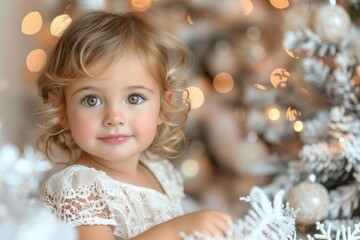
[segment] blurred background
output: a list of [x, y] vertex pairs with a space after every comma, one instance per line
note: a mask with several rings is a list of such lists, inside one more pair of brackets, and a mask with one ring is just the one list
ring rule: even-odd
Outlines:
[[300, 105], [309, 103], [309, 93], [301, 90], [301, 84], [294, 76], [287, 89], [280, 88], [290, 79], [290, 70], [296, 61], [282, 47], [284, 9], [289, 8], [289, 2], [285, 0], [148, 0], [60, 0], [54, 1], [35, 0], [31, 1], [9, 1], [8, 6], [1, 10], [3, 36], [0, 41], [1, 63], [0, 87], [2, 102], [0, 111], [2, 138], [20, 147], [33, 142], [36, 136], [36, 127], [31, 116], [41, 103], [34, 86], [37, 77], [46, 61], [46, 56], [68, 24], [79, 14], [94, 9], [100, 9], [123, 12], [130, 11], [140, 11], [166, 30], [176, 35], [188, 44], [195, 56], [196, 62], [189, 75], [188, 88], [191, 94], [192, 108], [186, 130], [190, 140], [189, 148], [185, 154], [174, 162], [184, 176], [186, 191], [194, 199], [189, 204], [189, 209], [203, 206], [229, 209], [233, 212], [240, 211], [238, 196], [247, 195], [253, 184], [261, 184], [267, 181], [266, 176], [278, 171], [274, 164], [280, 158], [274, 158], [273, 153], [285, 152], [291, 154], [296, 154], [298, 144], [296, 138], [297, 132], [302, 130], [293, 121], [301, 114]]
[[300, 116], [300, 105], [309, 103], [308, 92], [301, 92], [301, 84], [294, 77], [286, 90], [280, 88], [281, 84], [285, 85], [290, 76], [289, 71], [296, 60], [289, 56], [282, 46], [282, 30], [284, 11], [290, 4], [285, 0], [177, 0], [92, 0], [56, 1], [34, 0], [32, 1], [9, 1], [9, 5], [1, 10], [3, 36], [1, 40], [0, 49], [2, 55], [0, 85], [2, 102], [1, 107], [1, 130], [4, 139], [20, 147], [33, 142], [36, 136], [36, 127], [33, 122], [32, 115], [40, 103], [33, 85], [46, 60], [47, 54], [68, 24], [79, 14], [94, 9], [101, 9], [124, 12], [129, 11], [141, 11], [159, 25], [177, 36], [187, 43], [194, 53], [196, 62], [189, 75], [188, 88], [191, 94], [192, 109], [186, 130], [190, 139], [189, 149], [182, 157], [174, 162], [184, 177], [186, 191], [192, 198], [186, 203], [188, 208], [208, 207], [229, 210], [235, 214], [243, 213], [238, 198], [247, 194], [254, 184], [261, 184], [267, 181], [266, 176], [278, 171], [273, 154], [284, 151], [295, 155], [298, 143], [296, 139], [297, 131], [301, 131], [301, 127], [296, 128], [293, 120]]
[[[324, 98], [344, 95], [348, 90], [341, 91], [341, 85], [332, 85], [325, 91], [319, 91], [319, 86], [324, 88], [325, 80], [317, 83], [317, 88], [310, 84], [316, 80], [327, 79], [330, 70], [314, 63], [307, 66], [319, 69], [315, 78], [303, 78], [304, 72], [300, 62], [303, 52], [312, 50], [322, 57], [328, 52], [332, 56], [349, 46], [353, 40], [343, 41], [351, 33], [339, 31], [351, 27], [350, 16], [358, 31], [358, 19], [360, 0], [338, 1], [328, 0], [132, 0], [18, 0], [7, 2], [6, 7], [0, 8], [0, 27], [2, 34], [0, 41], [1, 68], [0, 73], [0, 118], [2, 142], [10, 142], [21, 148], [34, 142], [37, 127], [33, 123], [32, 114], [41, 103], [34, 88], [35, 81], [46, 61], [47, 54], [63, 31], [77, 15], [95, 9], [125, 12], [139, 10], [163, 28], [174, 34], [188, 44], [197, 60], [190, 73], [188, 85], [192, 106], [186, 129], [190, 142], [189, 147], [182, 157], [173, 161], [183, 176], [187, 198], [184, 203], [187, 211], [203, 208], [214, 208], [229, 211], [236, 217], [243, 216], [248, 209], [239, 200], [239, 196], [247, 196], [252, 186], [266, 186], [280, 175], [289, 172], [289, 163], [297, 159], [304, 144], [304, 121], [314, 116], [322, 109], [329, 109], [330, 103]], [[352, 66], [351, 71], [355, 83], [345, 89], [358, 89], [360, 43], [349, 49], [357, 56], [356, 64], [343, 57], [341, 62]], [[350, 15], [329, 11], [318, 18], [314, 17], [323, 6], [334, 6], [341, 3], [340, 8], [350, 10]], [[298, 174], [287, 174], [284, 181], [292, 183], [305, 179]], [[305, 29], [313, 29], [300, 36], [285, 38], [285, 33]], [[327, 65], [334, 67], [331, 57], [326, 59]], [[320, 173], [316, 169], [305, 172]], [[334, 29], [329, 33], [321, 30]], [[338, 143], [344, 139], [337, 136]], [[271, 195], [276, 188], [268, 190]], [[312, 225], [318, 217], [314, 217]]]

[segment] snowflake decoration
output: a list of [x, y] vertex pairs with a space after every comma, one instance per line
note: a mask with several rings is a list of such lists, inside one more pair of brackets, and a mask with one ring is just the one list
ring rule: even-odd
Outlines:
[[317, 222], [316, 225], [316, 229], [321, 232], [317, 234], [314, 234], [314, 236], [307, 235], [307, 239], [310, 240], [360, 240], [360, 223], [354, 225], [354, 229], [352, 231], [351, 227], [347, 227], [341, 226], [341, 228], [336, 231], [336, 234], [334, 239], [332, 235], [331, 236], [332, 231], [330, 223], [327, 228], [326, 228], [324, 224]]
[[262, 189], [256, 186], [252, 188], [249, 197], [242, 197], [239, 199], [250, 203], [252, 207], [243, 219], [238, 219], [237, 223], [232, 225], [226, 237], [211, 237], [199, 232], [195, 232], [189, 236], [184, 233], [180, 233], [183, 240], [240, 240], [295, 240], [296, 238], [295, 218], [296, 212], [294, 209], [290, 208], [288, 204], [284, 205], [282, 201], [284, 195], [284, 191], [280, 191], [275, 194], [274, 200], [272, 203]]

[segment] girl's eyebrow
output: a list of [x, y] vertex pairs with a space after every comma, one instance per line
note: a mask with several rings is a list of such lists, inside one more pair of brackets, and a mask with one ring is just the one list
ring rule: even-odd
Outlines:
[[87, 90], [94, 90], [97, 88], [91, 87], [83, 87], [73, 92], [71, 95], [74, 95], [82, 91]]
[[[127, 89], [131, 91], [139, 89], [147, 91], [151, 93], [154, 93], [154, 91], [150, 88], [142, 86], [132, 86], [128, 87], [129, 88]], [[93, 90], [97, 90], [97, 88], [93, 87], [83, 87], [81, 88], [80, 88], [73, 92], [71, 95], [75, 95], [80, 92], [83, 91], [89, 90], [87, 91]]]
[[134, 90], [139, 89], [151, 92], [152, 93], [154, 93], [154, 91], [150, 88], [142, 86], [131, 86], [127, 88], [130, 90]]

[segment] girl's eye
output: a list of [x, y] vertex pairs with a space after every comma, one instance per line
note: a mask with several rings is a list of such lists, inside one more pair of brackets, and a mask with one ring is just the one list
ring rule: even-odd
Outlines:
[[141, 96], [137, 94], [132, 94], [134, 95], [130, 95], [127, 100], [128, 102], [128, 103], [137, 105], [138, 104], [142, 103], [145, 100], [144, 97]]
[[87, 106], [93, 107], [94, 106], [100, 105], [102, 103], [100, 99], [98, 97], [94, 96], [89, 96], [85, 97], [82, 101], [83, 104]]

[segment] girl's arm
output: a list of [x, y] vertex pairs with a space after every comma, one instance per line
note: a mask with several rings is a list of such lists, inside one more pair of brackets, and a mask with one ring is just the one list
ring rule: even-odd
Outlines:
[[[221, 211], [209, 210], [204, 210], [186, 214], [167, 221], [156, 226], [131, 239], [134, 240], [180, 240], [179, 232], [184, 232], [187, 234], [192, 234], [195, 230], [211, 236], [226, 236], [229, 228], [229, 224], [231, 221], [231, 216]], [[110, 226], [100, 225], [95, 226], [78, 226], [79, 240], [96, 240], [100, 239], [105, 240], [115, 240]]]

